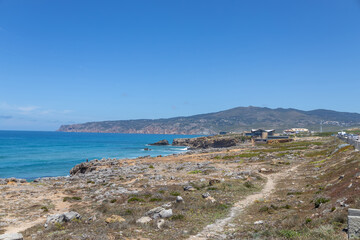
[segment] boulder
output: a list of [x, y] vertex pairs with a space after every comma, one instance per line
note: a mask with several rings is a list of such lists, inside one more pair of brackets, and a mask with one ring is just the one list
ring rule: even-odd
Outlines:
[[48, 216], [46, 222], [44, 226], [45, 226], [46, 229], [51, 223], [51, 225], [57, 223], [69, 222], [75, 219], [81, 219], [81, 215], [79, 213], [75, 212], [71, 211], [73, 212], [67, 212], [59, 214], [52, 215]]
[[152, 218], [148, 217], [149, 216], [145, 216], [143, 217], [139, 218], [141, 219], [136, 220], [136, 223], [141, 224], [146, 224], [150, 222], [151, 220], [152, 222]]
[[0, 235], [0, 240], [23, 240], [23, 235], [19, 233], [7, 233], [9, 234], [4, 234]]
[[160, 217], [160, 212], [164, 211], [166, 209], [162, 207], [157, 207], [155, 208], [154, 208], [150, 210], [147, 213], [146, 211], [146, 215], [152, 218], [152, 219], [156, 219]]
[[163, 210], [159, 213], [161, 218], [168, 218], [172, 216], [173, 216], [173, 214], [172, 209], [167, 209], [169, 210]]
[[164, 139], [165, 140], [161, 140], [157, 142], [149, 144], [150, 145], [160, 146], [165, 145], [169, 145], [169, 144], [168, 140]]

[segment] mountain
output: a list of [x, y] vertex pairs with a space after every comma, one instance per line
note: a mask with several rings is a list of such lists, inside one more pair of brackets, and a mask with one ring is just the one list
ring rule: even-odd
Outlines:
[[57, 131], [68, 132], [93, 132], [116, 133], [132, 133], [155, 134], [201, 134], [205, 135], [218, 133], [221, 131], [232, 131], [237, 132], [251, 129], [252, 128], [261, 128], [281, 130], [288, 128], [299, 127], [305, 127], [311, 130], [319, 130], [321, 121], [324, 130], [336, 130], [360, 125], [360, 114], [334, 111], [321, 109], [309, 111], [305, 111], [294, 109], [287, 109], [279, 108], [275, 109], [249, 106], [251, 107], [239, 107], [223, 111], [184, 117], [179, 117], [164, 119], [157, 119], [153, 120], [149, 119], [90, 122], [81, 124], [63, 125]]

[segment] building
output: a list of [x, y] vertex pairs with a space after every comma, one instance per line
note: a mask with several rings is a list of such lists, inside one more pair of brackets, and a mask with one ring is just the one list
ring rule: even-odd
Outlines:
[[292, 128], [290, 129], [284, 130], [283, 133], [288, 135], [292, 134], [305, 133], [309, 133], [309, 130], [305, 128]]
[[249, 136], [253, 137], [257, 138], [256, 137], [265, 139], [269, 136], [273, 136], [275, 134], [275, 130], [273, 129], [269, 130], [257, 129], [252, 129], [251, 132], [245, 132], [245, 136]]

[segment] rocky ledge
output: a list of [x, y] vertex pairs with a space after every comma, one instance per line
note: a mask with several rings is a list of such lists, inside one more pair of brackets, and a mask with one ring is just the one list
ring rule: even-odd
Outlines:
[[217, 148], [224, 148], [236, 146], [238, 144], [244, 141], [243, 137], [239, 135], [226, 135], [224, 136], [218, 135], [214, 136], [203, 137], [193, 138], [182, 138], [174, 139], [172, 145], [175, 146], [186, 146], [190, 148], [191, 149], [198, 149]]

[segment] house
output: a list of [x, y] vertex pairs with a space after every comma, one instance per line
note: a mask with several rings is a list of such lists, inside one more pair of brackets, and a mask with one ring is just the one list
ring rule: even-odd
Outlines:
[[275, 130], [273, 129], [269, 130], [257, 129], [252, 129], [251, 132], [245, 132], [245, 136], [249, 136], [257, 138], [261, 138], [265, 139], [269, 136], [273, 136], [275, 134]]
[[283, 133], [288, 135], [291, 134], [305, 133], [309, 133], [309, 130], [305, 128], [292, 128], [290, 129], [284, 130]]

